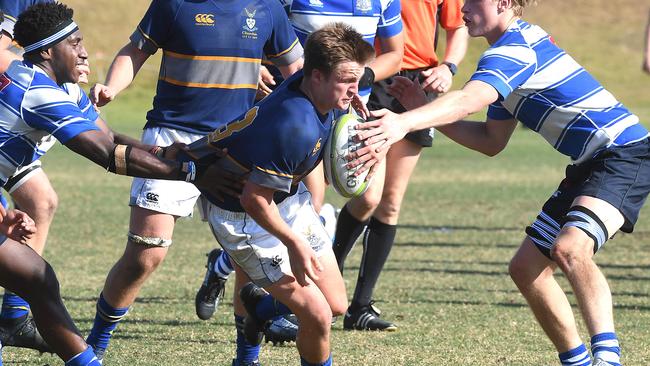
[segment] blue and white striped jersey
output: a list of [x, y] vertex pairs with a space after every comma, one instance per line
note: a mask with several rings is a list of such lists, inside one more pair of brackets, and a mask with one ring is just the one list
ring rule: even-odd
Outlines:
[[288, 14], [292, 25], [303, 45], [308, 35], [329, 23], [340, 22], [350, 25], [366, 39], [373, 46], [375, 37], [389, 38], [398, 34], [402, 31], [401, 8], [399, 0], [349, 0], [345, 1], [337, 0], [280, 0]]
[[648, 131], [639, 123], [639, 119], [625, 107], [568, 54], [556, 45], [548, 34], [540, 27], [518, 20], [512, 24], [502, 37], [483, 54], [471, 79], [486, 82], [499, 92], [499, 100], [488, 108], [488, 118], [499, 120], [515, 118], [541, 135], [557, 150], [577, 163], [590, 159], [598, 152], [611, 146], [629, 144], [643, 139], [648, 136]]
[[6, 72], [0, 76], [0, 186], [4, 185], [9, 178], [21, 167], [29, 164], [43, 156], [51, 145], [43, 145], [52, 135], [63, 144], [72, 138], [83, 132], [100, 129], [94, 124], [98, 116], [87, 97], [76, 84], [57, 85], [47, 74], [38, 67], [26, 61], [14, 61]]

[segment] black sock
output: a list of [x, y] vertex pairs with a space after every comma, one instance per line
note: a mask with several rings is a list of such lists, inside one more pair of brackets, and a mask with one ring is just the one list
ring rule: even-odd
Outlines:
[[372, 217], [368, 225], [363, 242], [363, 253], [357, 282], [354, 295], [352, 301], [351, 309], [356, 310], [358, 307], [367, 305], [370, 303], [375, 286], [393, 245], [396, 233], [396, 225], [390, 225], [383, 223]]
[[346, 206], [344, 206], [338, 216], [333, 248], [334, 253], [341, 273], [343, 272], [344, 262], [355, 243], [357, 239], [361, 234], [368, 223], [368, 220], [364, 221], [360, 221], [351, 215]]

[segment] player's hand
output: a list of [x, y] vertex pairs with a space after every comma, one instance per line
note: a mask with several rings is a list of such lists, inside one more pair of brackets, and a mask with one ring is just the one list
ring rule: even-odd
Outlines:
[[249, 174], [241, 175], [230, 172], [221, 168], [216, 164], [210, 164], [205, 170], [197, 181], [194, 182], [195, 186], [211, 195], [222, 202], [226, 196], [230, 196], [239, 199], [241, 194]]
[[442, 64], [441, 65], [422, 71], [421, 75], [425, 78], [422, 83], [422, 88], [427, 91], [431, 92], [440, 93], [444, 93], [450, 90], [452, 83], [452, 78], [453, 76], [449, 68], [446, 65]]
[[350, 105], [357, 113], [360, 116], [365, 120], [367, 120], [370, 115], [370, 113], [366, 105], [358, 94], [355, 94], [353, 97]]
[[427, 103], [427, 99], [422, 87], [418, 80], [413, 81], [404, 77], [398, 76], [393, 79], [393, 83], [388, 88], [388, 92], [397, 99], [405, 109], [409, 110], [417, 108]]
[[356, 137], [357, 141], [363, 141], [365, 146], [351, 153], [346, 157], [349, 161], [347, 167], [350, 169], [356, 167], [355, 175], [359, 175], [384, 159], [390, 146], [404, 137], [407, 132], [399, 115], [385, 109], [370, 112], [371, 116], [379, 119], [359, 124], [356, 127], [359, 131]]
[[[189, 152], [189, 148], [188, 148], [187, 144], [180, 142], [176, 141], [170, 145], [163, 148], [162, 158], [171, 160], [175, 160], [177, 157], [179, 152], [182, 151], [186, 153], [191, 156], [188, 152]], [[221, 150], [215, 151], [215, 152], [219, 157], [223, 157], [224, 155]]]
[[258, 87], [256, 95], [256, 100], [262, 99], [270, 94], [273, 90], [268, 86], [270, 85], [275, 87], [276, 83], [273, 76], [266, 67], [262, 65], [260, 68], [260, 71], [258, 81]]
[[114, 99], [115, 95], [111, 88], [105, 85], [97, 83], [90, 90], [90, 99], [92, 104], [97, 107], [101, 107], [109, 103]]
[[31, 217], [22, 211], [16, 210], [11, 210], [7, 211], [2, 207], [0, 205], [0, 230], [10, 238], [20, 243], [27, 245], [29, 240], [36, 232], [36, 227], [35, 223]]
[[84, 84], [88, 84], [89, 80], [88, 76], [90, 75], [90, 70], [89, 63], [87, 59], [84, 59], [84, 60], [83, 64], [80, 64], [76, 65], [77, 70], [81, 73], [80, 74], [78, 82]]
[[290, 262], [291, 270], [298, 283], [303, 286], [307, 286], [309, 284], [307, 277], [314, 281], [318, 280], [318, 275], [323, 269], [321, 264], [313, 249], [308, 245], [304, 243], [298, 243], [294, 245], [288, 246], [287, 245]]

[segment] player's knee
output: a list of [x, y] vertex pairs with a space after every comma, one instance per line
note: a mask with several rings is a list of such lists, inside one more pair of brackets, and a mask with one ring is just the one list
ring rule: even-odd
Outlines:
[[308, 310], [298, 314], [300, 323], [303, 324], [314, 333], [324, 334], [328, 332], [331, 326], [332, 316], [332, 311], [327, 303], [311, 302]]
[[371, 194], [371, 192], [367, 192], [367, 193], [361, 196], [350, 201], [352, 211], [360, 213], [364, 213], [366, 214], [374, 212], [381, 200], [381, 196], [375, 194]]
[[397, 199], [397, 198], [390, 195], [384, 195], [382, 200], [377, 208], [375, 215], [381, 218], [383, 222], [389, 222], [394, 221], [398, 219], [401, 207], [401, 200]]
[[330, 309], [333, 317], [334, 316], [340, 316], [344, 315], [347, 309], [347, 299], [344, 295], [340, 299], [336, 299], [331, 302], [330, 305]]
[[60, 286], [53, 268], [45, 261], [43, 270], [34, 271], [32, 276], [29, 277], [27, 281], [23, 283], [24, 287], [20, 293], [30, 303], [37, 301], [40, 299], [46, 299], [57, 298], [60, 293]]
[[511, 278], [519, 288], [526, 283], [527, 276], [526, 265], [523, 261], [516, 257], [513, 257], [510, 262], [508, 267], [508, 271]]
[[563, 271], [569, 270], [578, 264], [586, 260], [589, 261], [595, 252], [608, 240], [609, 236], [607, 229], [603, 222], [598, 217], [598, 216], [588, 209], [580, 206], [573, 206], [564, 218], [564, 224], [561, 232], [558, 236], [551, 250], [551, 256], [553, 259]]

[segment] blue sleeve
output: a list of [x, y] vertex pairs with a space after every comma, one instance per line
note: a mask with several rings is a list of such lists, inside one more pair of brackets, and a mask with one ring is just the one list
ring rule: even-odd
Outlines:
[[272, 0], [267, 2], [272, 19], [273, 29], [270, 39], [265, 43], [264, 52], [268, 60], [272, 62], [277, 66], [285, 66], [294, 62], [303, 56], [303, 49], [289, 21], [286, 12], [278, 0]]
[[497, 101], [489, 105], [487, 113], [487, 117], [494, 120], [508, 120], [514, 118], [510, 112], [506, 108], [502, 106], [501, 102]]
[[21, 110], [24, 121], [32, 128], [45, 131], [51, 134], [59, 141], [64, 144], [72, 138], [83, 132], [100, 129], [94, 124], [95, 120], [88, 120], [75, 101], [63, 89], [45, 86], [41, 86], [34, 88], [30, 88], [25, 94]]
[[80, 97], [78, 104], [79, 109], [81, 110], [83, 114], [86, 119], [92, 121], [96, 121], [99, 117], [98, 113], [93, 106], [86, 93], [81, 90]]
[[402, 32], [403, 25], [401, 15], [401, 5], [400, 0], [389, 0], [381, 16], [377, 29], [377, 35], [382, 38], [389, 38], [394, 36]]
[[534, 51], [526, 46], [512, 45], [507, 45], [489, 49], [481, 57], [478, 64], [477, 70], [469, 80], [480, 80], [494, 87], [500, 95], [500, 100], [504, 100], [512, 91], [526, 82], [533, 74], [536, 68], [536, 56]]
[[166, 42], [170, 37], [171, 33], [171, 29], [174, 23], [176, 15], [180, 6], [178, 0], [153, 0], [143, 18], [130, 38], [131, 42], [139, 49], [148, 54], [154, 54], [160, 48], [164, 48]]

